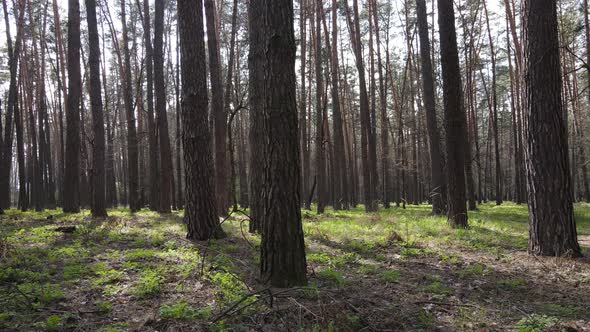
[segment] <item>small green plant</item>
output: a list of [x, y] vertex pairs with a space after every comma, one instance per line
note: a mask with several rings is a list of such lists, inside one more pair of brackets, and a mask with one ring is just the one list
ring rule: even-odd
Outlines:
[[581, 308], [574, 305], [549, 304], [543, 305], [543, 311], [549, 315], [559, 317], [577, 317], [582, 310]]
[[51, 315], [46, 318], [45, 325], [46, 329], [50, 331], [54, 331], [58, 330], [60, 324], [62, 319], [59, 315]]
[[211, 317], [212, 309], [211, 307], [205, 307], [198, 309], [193, 308], [182, 299], [177, 302], [173, 304], [169, 305], [165, 305], [161, 306], [159, 311], [160, 315], [163, 319], [176, 319], [183, 320], [204, 319], [208, 319]]
[[337, 256], [332, 260], [332, 264], [336, 267], [342, 267], [349, 264], [356, 264], [362, 258], [356, 253], [346, 253]]
[[362, 274], [365, 275], [372, 275], [376, 274], [379, 269], [379, 266], [374, 264], [365, 264], [361, 265], [358, 271]]
[[557, 318], [545, 315], [532, 314], [528, 316], [521, 319], [516, 325], [516, 332], [541, 332], [553, 326], [558, 322]]
[[514, 290], [519, 288], [525, 284], [525, 280], [522, 278], [510, 278], [506, 279], [503, 279], [496, 282], [497, 287], [504, 290]]
[[70, 280], [77, 279], [87, 274], [89, 270], [85, 267], [81, 265], [68, 265], [64, 267], [63, 272], [63, 276], [64, 280]]
[[459, 277], [461, 278], [472, 277], [483, 276], [486, 272], [486, 268], [484, 265], [475, 263], [477, 264], [470, 265], [459, 271]]
[[362, 320], [360, 316], [356, 314], [349, 313], [348, 315], [347, 313], [347, 319], [348, 323], [353, 330], [358, 330], [362, 328]]
[[396, 270], [389, 270], [381, 272], [378, 276], [379, 278], [382, 282], [391, 283], [395, 283], [399, 280], [400, 276], [400, 272]]
[[107, 269], [106, 264], [103, 270], [103, 266], [98, 267], [95, 271], [97, 277], [92, 282], [95, 286], [99, 286], [111, 284], [121, 280], [125, 274], [123, 271], [119, 271], [112, 269]]
[[223, 272], [218, 272], [210, 276], [211, 282], [215, 285], [217, 289], [215, 293], [219, 304], [222, 305], [228, 305], [232, 303], [241, 299], [246, 293], [246, 289], [244, 283], [233, 275], [229, 273]]
[[112, 303], [108, 301], [95, 301], [94, 304], [98, 309], [100, 313], [107, 313], [111, 311], [112, 309]]
[[342, 286], [344, 283], [344, 279], [341, 273], [337, 271], [330, 268], [326, 268], [317, 272], [318, 277], [325, 280], [334, 285], [338, 286]]
[[453, 288], [444, 285], [441, 281], [437, 280], [435, 280], [424, 288], [425, 291], [433, 294], [445, 296], [452, 295], [454, 292]]
[[147, 298], [152, 297], [160, 293], [161, 289], [161, 285], [163, 281], [163, 278], [157, 270], [146, 269], [141, 273], [137, 283], [134, 287], [132, 291], [133, 295], [137, 296], [141, 298]]
[[423, 309], [419, 311], [417, 318], [417, 325], [422, 328], [427, 329], [431, 328], [434, 324], [435, 322], [435, 318], [433, 314]]
[[331, 256], [325, 253], [308, 253], [306, 257], [308, 262], [314, 262], [323, 264], [327, 264], [330, 262], [331, 258]]

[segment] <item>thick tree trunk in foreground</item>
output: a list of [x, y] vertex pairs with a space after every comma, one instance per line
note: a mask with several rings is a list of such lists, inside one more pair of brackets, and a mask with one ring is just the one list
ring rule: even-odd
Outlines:
[[91, 212], [94, 217], [107, 217], [105, 195], [105, 138], [100, 77], [100, 49], [97, 25], [96, 4], [96, 0], [86, 0], [89, 41], [90, 92], [92, 117], [94, 140], [92, 155], [93, 166], [92, 179], [92, 195]]
[[202, 0], [178, 0], [178, 19], [181, 45], [182, 91], [182, 109], [183, 139], [185, 171], [185, 213], [184, 220], [187, 224], [188, 230], [187, 238], [198, 241], [222, 237], [224, 233], [219, 222], [215, 197], [214, 173], [211, 146], [212, 140], [208, 122], [208, 106], [205, 50], [203, 24], [203, 5]]
[[275, 287], [289, 287], [306, 284], [306, 260], [300, 208], [300, 163], [297, 120], [295, 62], [296, 49], [293, 25], [293, 0], [251, 0], [250, 4], [261, 1], [264, 20], [258, 23], [264, 25], [262, 30], [264, 43], [260, 44], [266, 51], [264, 90], [263, 128], [264, 136], [264, 172], [263, 203], [265, 219], [262, 226], [261, 259], [261, 277]]
[[466, 129], [466, 118], [462, 102], [462, 88], [456, 37], [454, 8], [452, 0], [438, 0], [438, 14], [440, 41], [442, 74], [443, 82], [444, 113], [446, 133], [448, 196], [448, 222], [453, 227], [464, 228], [468, 226], [468, 218], [466, 208], [465, 168], [466, 148], [468, 149]]
[[581, 252], [577, 240], [576, 226], [573, 210], [573, 194], [568, 152], [567, 124], [563, 110], [562, 89], [562, 82], [557, 24], [556, 0], [525, 0], [523, 13], [524, 41], [525, 121], [526, 149], [525, 158], [527, 177], [529, 212], [529, 253], [533, 255], [554, 256], [580, 256]]
[[422, 79], [426, 120], [429, 142], [431, 165], [431, 188], [430, 193], [432, 204], [432, 214], [439, 215], [446, 213], [446, 199], [447, 193], [446, 182], [444, 176], [444, 159], [441, 152], [440, 136], [437, 123], [435, 104], [434, 82], [432, 65], [430, 55], [430, 42], [428, 34], [428, 27], [425, 0], [417, 0], [417, 15], [420, 43], [420, 48]]
[[66, 124], [67, 128], [66, 139], [66, 149], [63, 202], [63, 211], [67, 213], [76, 213], [80, 211], [80, 175], [80, 109], [81, 87], [80, 58], [80, 19], [79, 0], [69, 0], [68, 21], [68, 42], [67, 55], [68, 59], [67, 63], [68, 67], [68, 85], [69, 89], [68, 93], [66, 115]]

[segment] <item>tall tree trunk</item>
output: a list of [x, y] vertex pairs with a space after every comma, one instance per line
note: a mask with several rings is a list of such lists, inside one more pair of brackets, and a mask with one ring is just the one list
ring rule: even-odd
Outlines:
[[185, 222], [188, 226], [187, 238], [197, 241], [223, 237], [224, 233], [219, 222], [215, 197], [214, 170], [211, 147], [212, 139], [208, 123], [208, 107], [206, 65], [203, 23], [203, 5], [202, 0], [178, 0], [177, 5], [180, 40], [182, 79], [182, 107], [183, 139], [185, 171]]
[[[389, 145], [387, 125], [388, 121], [387, 112], [387, 91], [384, 78], [385, 76], [381, 54], [380, 29], [378, 15], [377, 0], [372, 0], [372, 18], [374, 22], [375, 32], [375, 37], [377, 48], [377, 56], [379, 79], [379, 100], [380, 110], [381, 132], [381, 147], [382, 187], [381, 197], [384, 208], [390, 208], [390, 201], [391, 187], [389, 157]], [[336, 11], [335, 0], [333, 0], [333, 11], [335, 16]]]
[[126, 17], [126, 5], [125, 0], [121, 0], [121, 17], [123, 36], [122, 40], [123, 46], [124, 63], [123, 78], [124, 85], [123, 92], [124, 96], [125, 112], [127, 124], [127, 153], [128, 201], [131, 212], [135, 212], [140, 209], [138, 195], [138, 171], [139, 167], [138, 154], [138, 146], [133, 99], [130, 53], [128, 45], [129, 41]]
[[250, 0], [250, 13], [258, 10], [262, 11], [263, 20], [257, 23], [264, 26], [257, 32], [262, 34], [263, 43], [257, 45], [266, 51], [264, 89], [263, 127], [264, 139], [264, 182], [263, 190], [265, 219], [262, 225], [261, 260], [261, 278], [275, 287], [289, 287], [307, 284], [305, 249], [301, 219], [299, 186], [300, 178], [300, 167], [297, 122], [295, 62], [296, 51], [293, 24], [293, 0]]
[[157, 123], [159, 143], [160, 160], [159, 185], [159, 198], [158, 211], [161, 213], [171, 213], [173, 170], [171, 149], [166, 108], [167, 101], [166, 94], [166, 85], [164, 75], [164, 46], [163, 42], [164, 32], [164, 12], [165, 0], [156, 0], [155, 5], [154, 28], [154, 48], [153, 52], [154, 68], [155, 98], [155, 108], [157, 116]]
[[320, 214], [324, 212], [327, 199], [327, 187], [325, 151], [324, 139], [323, 110], [323, 104], [322, 95], [323, 97], [322, 58], [321, 32], [322, 2], [319, 0], [315, 0], [316, 5], [315, 20], [315, 43], [315, 49], [314, 53], [316, 82], [316, 103], [315, 107], [316, 113], [316, 170], [317, 192], [317, 213]]
[[[307, 118], [306, 120], [307, 110], [306, 81], [307, 74], [306, 70], [307, 66], [307, 16], [308, 18], [307, 0], [301, 0], [300, 9], [300, 19], [301, 61], [300, 70], [301, 80], [299, 105], [300, 109], [299, 111], [300, 145], [302, 170], [301, 175], [301, 197], [308, 195], [310, 188], [309, 178], [311, 178], [309, 168], [307, 167], [309, 155], [307, 140]], [[307, 205], [307, 200], [303, 200], [306, 209], [310, 209], [312, 207]]]
[[13, 125], [13, 119], [15, 111], [14, 108], [18, 106], [18, 87], [17, 85], [18, 65], [20, 58], [20, 54], [24, 14], [24, 1], [20, 0], [18, 13], [17, 28], [17, 34], [15, 43], [13, 48], [10, 30], [9, 14], [7, 9], [6, 0], [3, 0], [3, 4], [7, 41], [10, 72], [10, 78], [7, 108], [4, 135], [2, 150], [0, 152], [0, 211], [10, 207], [10, 176], [12, 164]]
[[375, 181], [375, 177], [373, 173], [372, 161], [370, 155], [370, 136], [371, 120], [370, 115], [369, 102], [366, 84], [365, 71], [361, 47], [360, 28], [358, 4], [358, 0], [353, 0], [354, 22], [352, 20], [347, 2], [345, 8], [352, 42], [359, 79], [360, 97], [361, 141], [361, 156], [363, 176], [363, 182], [365, 211], [370, 212], [376, 211], [377, 207], [374, 201]]
[[[233, 87], [232, 81], [234, 77], [233, 73], [235, 57], [235, 49], [237, 30], [238, 29], [237, 22], [237, 16], [238, 4], [237, 0], [233, 1], [231, 24], [231, 32], [230, 41], [229, 58], [226, 81], [225, 84], [223, 104], [224, 109], [223, 114], [225, 118], [230, 111], [231, 94]], [[233, 201], [234, 207], [237, 207], [237, 202], [235, 192], [235, 169], [234, 167], [232, 176], [234, 176], [231, 182], [226, 182], [229, 186], [225, 188], [226, 192], [226, 199], [231, 191], [235, 193], [230, 197]], [[228, 126], [226, 131], [229, 140], [231, 126]], [[224, 180], [219, 177], [219, 173], [217, 173], [217, 181]], [[227, 206], [229, 207], [229, 201], [226, 201]], [[234, 158], [233, 152], [230, 157]], [[218, 189], [223, 190], [223, 186]], [[239, 82], [235, 83], [239, 85]], [[227, 157], [227, 154], [223, 155]], [[226, 177], [227, 179], [227, 172]]]
[[221, 76], [221, 68], [218, 39], [215, 8], [213, 0], [204, 0], [207, 23], [207, 36], [209, 59], [210, 78], [212, 91], [211, 108], [214, 125], [215, 167], [215, 176], [217, 205], [220, 214], [224, 216], [227, 214], [229, 189], [227, 134], [227, 114], [223, 102], [223, 88]]
[[498, 111], [496, 73], [496, 57], [490, 25], [488, 12], [486, 2], [483, 0], [484, 11], [490, 47], [492, 70], [492, 89], [491, 93], [493, 112], [493, 119], [492, 123], [494, 135], [495, 163], [495, 170], [496, 178], [495, 187], [496, 205], [501, 205], [503, 201], [502, 194], [503, 194], [502, 183], [502, 177], [500, 160], [500, 156], [498, 132]]
[[430, 42], [428, 34], [428, 26], [425, 0], [416, 0], [417, 15], [420, 43], [421, 66], [423, 91], [424, 97], [424, 104], [429, 142], [431, 183], [430, 195], [432, 203], [432, 214], [439, 215], [446, 213], [446, 197], [447, 193], [446, 182], [444, 176], [444, 158], [441, 152], [440, 136], [437, 121], [435, 103], [434, 78], [432, 65], [430, 55]]
[[525, 122], [526, 151], [525, 156], [527, 179], [529, 211], [529, 253], [533, 255], [554, 256], [581, 256], [577, 238], [573, 207], [573, 193], [568, 154], [567, 126], [563, 109], [562, 84], [557, 23], [556, 0], [525, 0], [523, 11], [524, 42]]
[[176, 100], [176, 155], [177, 187], [177, 207], [179, 210], [183, 208], [184, 204], [183, 190], [182, 181], [182, 175], [181, 156], [182, 152], [181, 147], [181, 124], [180, 119], [181, 109], [180, 86], [180, 46], [179, 33], [177, 28], [176, 39], [176, 82], [175, 86]]
[[88, 29], [90, 80], [90, 97], [92, 116], [92, 121], [94, 140], [92, 155], [92, 197], [91, 212], [94, 217], [107, 217], [105, 195], [105, 138], [100, 76], [100, 48], [97, 24], [96, 5], [96, 0], [86, 0]]
[[249, 69], [249, 101], [250, 123], [249, 137], [250, 143], [250, 159], [249, 166], [250, 172], [249, 176], [250, 180], [250, 216], [249, 231], [254, 233], [261, 230], [264, 214], [262, 203], [263, 150], [262, 114], [264, 106], [264, 60], [265, 58], [263, 33], [261, 25], [263, 17], [261, 12], [262, 8], [261, 0], [253, 0], [248, 7], [249, 44], [250, 50], [248, 57]]
[[153, 75], [153, 65], [154, 57], [151, 39], [151, 31], [149, 1], [143, 0], [143, 13], [145, 56], [145, 73], [147, 85], [147, 115], [148, 129], [149, 179], [149, 209], [155, 212], [159, 206], [159, 183], [158, 151], [159, 147], [156, 134], [157, 130], [154, 115], [154, 98]]
[[448, 222], [452, 227], [463, 228], [468, 227], [468, 219], [465, 201], [466, 196], [465, 181], [466, 150], [468, 146], [466, 128], [466, 118], [462, 102], [462, 88], [455, 25], [455, 16], [452, 0], [438, 0], [438, 12], [443, 89], [444, 105], [444, 113], [446, 133], [448, 196]]
[[66, 151], [64, 180], [63, 209], [65, 213], [76, 213], [80, 211], [80, 176], [79, 172], [80, 166], [80, 110], [81, 88], [82, 83], [81, 79], [80, 64], [80, 17], [79, 0], [69, 0], [68, 19], [68, 85], [69, 89], [68, 93], [66, 113], [66, 124], [67, 128], [66, 137]]

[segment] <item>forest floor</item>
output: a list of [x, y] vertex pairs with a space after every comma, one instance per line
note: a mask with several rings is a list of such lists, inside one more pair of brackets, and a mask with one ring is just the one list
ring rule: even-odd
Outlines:
[[107, 219], [93, 220], [87, 211], [74, 215], [64, 215], [57, 211], [21, 213], [10, 209], [0, 220], [0, 330], [13, 331], [251, 331], [544, 331], [590, 331], [590, 204], [576, 204], [579, 239], [586, 258], [577, 259], [532, 257], [527, 255], [527, 207], [507, 203], [501, 206], [485, 204], [469, 214], [471, 228], [455, 231], [447, 226], [445, 218], [428, 216], [429, 206], [383, 209], [377, 214], [365, 214], [362, 208], [345, 211], [328, 211], [321, 217], [310, 211], [303, 212], [307, 251], [309, 286], [292, 289], [270, 289], [257, 281], [260, 237], [247, 234], [247, 218], [235, 213], [223, 223], [228, 238], [206, 243], [192, 243], [185, 240], [185, 228], [178, 214], [163, 216], [146, 211], [132, 215], [124, 210], [111, 210]]

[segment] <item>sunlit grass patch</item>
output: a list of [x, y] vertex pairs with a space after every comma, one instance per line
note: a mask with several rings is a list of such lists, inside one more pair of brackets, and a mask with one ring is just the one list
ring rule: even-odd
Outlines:
[[172, 304], [165, 304], [160, 307], [159, 312], [161, 318], [166, 319], [192, 320], [197, 319], [204, 319], [206, 320], [210, 318], [212, 314], [212, 307], [209, 306], [201, 308], [195, 308], [187, 303], [182, 298], [176, 302]]
[[162, 285], [164, 282], [164, 278], [160, 271], [148, 269], [144, 269], [140, 274], [137, 281], [131, 290], [132, 294], [140, 298], [146, 298], [153, 297], [161, 293]]

